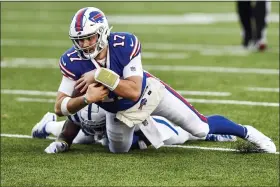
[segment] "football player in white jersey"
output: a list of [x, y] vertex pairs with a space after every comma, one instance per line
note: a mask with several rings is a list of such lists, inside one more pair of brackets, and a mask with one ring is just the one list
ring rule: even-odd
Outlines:
[[[109, 143], [109, 150], [114, 153], [121, 153], [128, 152], [132, 144], [135, 127], [138, 126], [155, 148], [162, 146], [163, 142], [159, 132], [155, 127], [156, 122], [150, 115], [154, 115], [163, 117], [190, 133], [194, 136], [202, 138], [209, 134], [217, 134], [234, 135], [251, 142], [257, 146], [261, 152], [276, 152], [276, 146], [270, 139], [252, 126], [244, 126], [236, 123], [220, 115], [214, 115], [207, 118], [201, 114], [185, 99], [169, 86], [142, 69], [141, 54], [141, 46], [140, 42], [136, 36], [130, 33], [124, 32], [112, 32], [104, 13], [97, 8], [91, 7], [87, 7], [79, 10], [74, 16], [70, 25], [69, 35], [74, 45], [70, 48], [61, 56], [59, 65], [63, 76], [58, 92], [55, 107], [55, 113], [59, 116], [69, 116], [73, 115], [89, 104], [94, 103], [105, 110], [106, 120], [106, 130]], [[65, 137], [65, 133], [62, 132], [55, 144], [61, 145], [60, 141], [64, 141], [63, 146], [68, 147], [70, 142]], [[81, 91], [81, 96], [75, 97], [71, 97], [75, 88]]]
[[[75, 117], [68, 118], [77, 125], [81, 127], [81, 129], [73, 141], [73, 144], [85, 144], [100, 143], [103, 145], [107, 145], [105, 111], [96, 105], [92, 104], [87, 106], [78, 112]], [[178, 126], [175, 125], [166, 119], [162, 117], [158, 116], [151, 116], [159, 123], [154, 123], [164, 138], [164, 144], [167, 145], [182, 144], [190, 140], [194, 140], [217, 141], [221, 142], [232, 141], [236, 141], [236, 137], [231, 135], [219, 135], [209, 134], [202, 138], [195, 137]], [[45, 138], [51, 135], [58, 137], [62, 130], [65, 123], [65, 121], [57, 121], [57, 118], [56, 114], [48, 112], [43, 117], [33, 128], [31, 133], [33, 138]], [[134, 140], [132, 146], [134, 148], [138, 148], [142, 149], [146, 148], [150, 143], [145, 137], [141, 130], [139, 130], [134, 133]]]

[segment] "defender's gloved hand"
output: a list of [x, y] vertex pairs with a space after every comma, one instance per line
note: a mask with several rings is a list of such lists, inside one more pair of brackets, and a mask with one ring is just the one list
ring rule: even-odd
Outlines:
[[47, 153], [56, 153], [63, 152], [67, 151], [69, 147], [67, 143], [66, 142], [54, 141], [56, 142], [52, 142], [44, 151]]

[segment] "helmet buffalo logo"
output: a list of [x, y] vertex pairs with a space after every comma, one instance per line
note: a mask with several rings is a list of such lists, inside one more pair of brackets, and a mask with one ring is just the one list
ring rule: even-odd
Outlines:
[[98, 23], [103, 22], [104, 16], [102, 13], [95, 11], [94, 11], [90, 13], [89, 16], [89, 20], [94, 21], [92, 22]]

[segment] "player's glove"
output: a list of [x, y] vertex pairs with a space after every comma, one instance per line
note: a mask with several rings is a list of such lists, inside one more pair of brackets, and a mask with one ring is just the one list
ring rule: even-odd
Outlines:
[[56, 141], [54, 142], [52, 142], [44, 151], [47, 153], [56, 153], [63, 152], [67, 151], [69, 147], [67, 143], [66, 142]]

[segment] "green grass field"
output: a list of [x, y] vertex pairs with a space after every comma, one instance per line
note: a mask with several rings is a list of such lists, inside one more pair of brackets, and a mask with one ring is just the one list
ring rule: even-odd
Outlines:
[[[57, 60], [72, 43], [68, 38], [68, 26], [74, 13], [83, 6], [97, 6], [108, 15], [109, 22], [116, 15], [122, 15], [128, 22], [134, 20], [136, 15], [142, 15], [138, 24], [113, 22], [113, 31], [127, 31], [136, 34], [142, 43], [143, 59], [144, 68], [163, 80], [177, 90], [183, 91], [216, 92], [227, 93], [227, 96], [211, 95], [183, 94], [203, 115], [221, 114], [241, 124], [251, 124], [274, 140], [279, 153], [279, 3], [272, 2], [272, 13], [278, 16], [278, 21], [269, 22], [268, 33], [268, 50], [262, 53], [248, 52], [241, 48], [240, 27], [238, 21], [227, 21], [227, 17], [236, 17], [235, 2], [160, 2], [84, 2], [80, 3], [70, 2], [65, 3], [51, 2], [1, 2], [1, 134], [11, 134], [30, 135], [31, 129], [48, 110], [53, 112], [54, 104], [43, 99], [55, 99], [55, 96], [35, 95], [28, 95], [23, 92], [27, 90], [50, 91], [55, 92], [60, 84], [61, 76]], [[52, 140], [1, 137], [1, 186], [279, 186], [279, 154], [270, 154], [227, 152], [196, 149], [169, 148], [165, 147], [157, 150], [150, 148], [144, 151], [135, 150], [125, 154], [113, 154], [99, 145], [73, 145], [72, 150], [64, 154], [48, 155], [43, 151]], [[171, 22], [191, 13], [199, 18], [197, 22], [173, 25], [166, 22], [159, 24], [149, 24], [142, 22], [143, 16], [150, 16], [148, 20], [159, 19], [159, 15], [174, 18]], [[243, 139], [233, 143], [206, 142], [200, 141], [187, 142], [186, 145], [235, 149], [244, 144]], [[224, 21], [199, 24], [200, 16], [210, 17], [219, 12], [219, 18]], [[15, 90], [24, 90], [17, 94], [10, 94]], [[27, 99], [42, 99], [38, 103]], [[28, 102], [20, 102], [23, 97]]]

